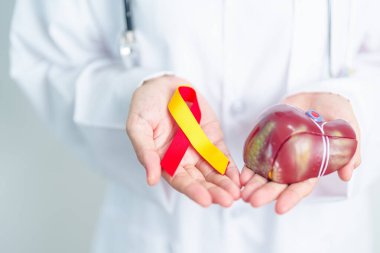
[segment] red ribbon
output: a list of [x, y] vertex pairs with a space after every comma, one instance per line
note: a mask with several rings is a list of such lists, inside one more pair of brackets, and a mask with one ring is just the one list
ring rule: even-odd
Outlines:
[[[173, 176], [185, 153], [190, 144], [190, 142], [183, 131], [179, 127], [178, 130], [172, 141], [161, 162], [161, 167], [171, 176]], [[186, 102], [191, 103], [190, 110], [198, 123], [200, 123], [201, 117], [201, 113], [197, 98], [196, 93], [191, 87], [182, 86], [178, 88], [179, 92], [182, 97]]]

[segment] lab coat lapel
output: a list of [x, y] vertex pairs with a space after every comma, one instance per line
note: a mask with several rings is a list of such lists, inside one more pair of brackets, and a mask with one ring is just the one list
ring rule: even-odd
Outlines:
[[318, 80], [322, 74], [321, 65], [323, 58], [326, 54], [326, 47], [327, 29], [328, 25], [327, 20], [327, 3], [324, 1], [312, 1], [294, 0], [293, 19], [293, 40], [290, 57], [288, 77], [288, 84], [292, 87], [300, 84]]
[[351, 22], [350, 18], [351, 14], [353, 0], [331, 0], [332, 4], [331, 9], [331, 25], [332, 23], [331, 32], [331, 68], [333, 77], [340, 77], [345, 75], [351, 66], [351, 58], [349, 52], [350, 44]]
[[[291, 90], [295, 87], [301, 84], [315, 82], [328, 77], [328, 59], [327, 55], [328, 45], [328, 1], [310, 1], [294, 0], [294, 11], [293, 40], [290, 57], [288, 75], [288, 89]], [[347, 52], [348, 48], [349, 34], [350, 0], [331, 0], [331, 63], [332, 71], [334, 76], [338, 75], [348, 64], [348, 56]], [[322, 66], [318, 63], [323, 62]]]

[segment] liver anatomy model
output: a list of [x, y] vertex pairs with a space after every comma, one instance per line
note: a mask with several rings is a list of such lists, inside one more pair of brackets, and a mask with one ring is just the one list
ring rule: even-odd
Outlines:
[[318, 112], [312, 110], [305, 112], [295, 107], [283, 104], [279, 104], [270, 108], [260, 116], [257, 123], [249, 135], [245, 143], [244, 152], [244, 159], [245, 165], [256, 173], [266, 178], [275, 182], [289, 184], [299, 182], [310, 178], [323, 176], [331, 173], [341, 168], [349, 162], [355, 153], [357, 146], [357, 142], [355, 133], [352, 127], [345, 121], [340, 119], [324, 122], [322, 117]]

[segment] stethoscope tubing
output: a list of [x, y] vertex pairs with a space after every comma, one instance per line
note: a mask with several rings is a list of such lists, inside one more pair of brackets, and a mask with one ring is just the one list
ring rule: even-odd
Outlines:
[[131, 5], [130, 4], [130, 0], [125, 0], [123, 1], [124, 5], [125, 23], [125, 31], [128, 32], [128, 31], [133, 32], [134, 30], [134, 25], [133, 21]]

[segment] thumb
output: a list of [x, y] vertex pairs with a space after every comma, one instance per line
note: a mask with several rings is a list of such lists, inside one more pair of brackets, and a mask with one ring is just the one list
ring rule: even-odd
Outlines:
[[153, 137], [153, 130], [149, 124], [144, 120], [139, 117], [130, 116], [128, 120], [127, 127], [127, 133], [131, 141], [138, 159], [144, 167], [146, 171], [147, 177], [147, 183], [150, 185], [154, 185], [158, 183], [161, 176], [161, 172], [160, 157], [156, 149]]
[[142, 151], [141, 158], [139, 158], [140, 161], [145, 168], [146, 169], [147, 179], [147, 183], [152, 186], [158, 183], [160, 179], [161, 175], [161, 172], [160, 157], [156, 151], [154, 150], [149, 150], [147, 149]]

